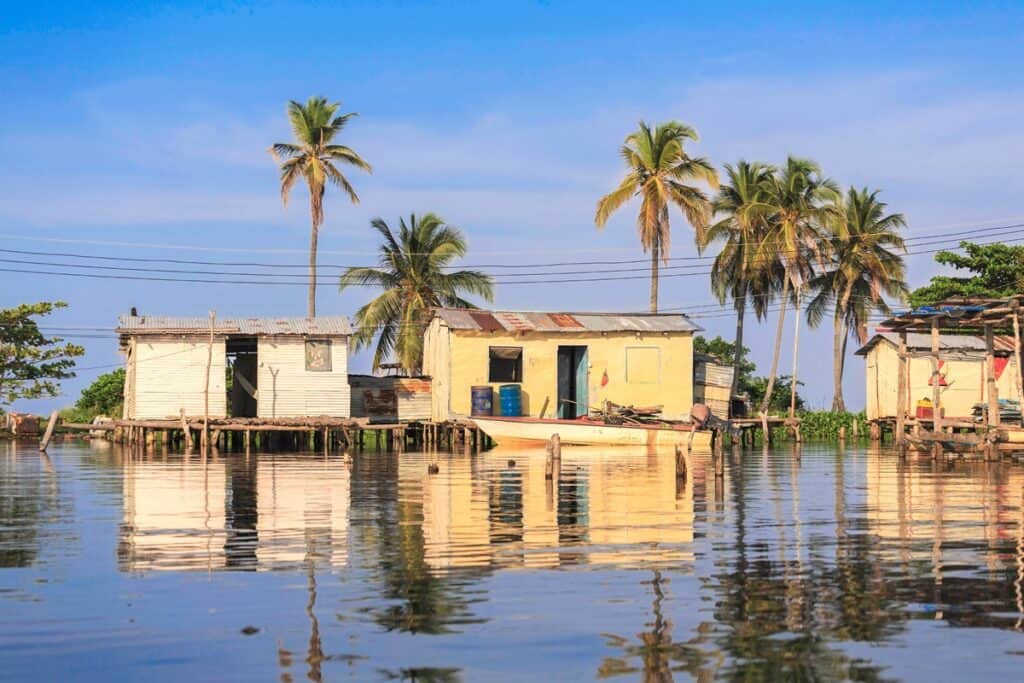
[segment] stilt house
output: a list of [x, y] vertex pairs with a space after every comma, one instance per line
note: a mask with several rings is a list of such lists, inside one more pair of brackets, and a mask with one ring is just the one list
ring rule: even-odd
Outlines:
[[217, 319], [211, 331], [211, 321], [206, 317], [186, 318], [131, 315], [120, 317], [117, 332], [126, 363], [124, 418], [137, 420], [178, 418], [183, 410], [187, 416], [202, 416], [208, 401], [210, 418], [241, 417], [278, 418], [326, 416], [350, 417], [350, 393], [347, 368], [349, 324], [345, 317], [289, 318], [239, 318]]
[[666, 418], [687, 419], [693, 404], [693, 333], [701, 329], [683, 314], [590, 313], [555, 313], [438, 309], [426, 330], [424, 342], [424, 374], [431, 376], [434, 420], [470, 416], [473, 387], [492, 387], [496, 395], [502, 385], [518, 385], [522, 416], [572, 418], [587, 415], [591, 408], [600, 408], [605, 400], [622, 405], [660, 406]]

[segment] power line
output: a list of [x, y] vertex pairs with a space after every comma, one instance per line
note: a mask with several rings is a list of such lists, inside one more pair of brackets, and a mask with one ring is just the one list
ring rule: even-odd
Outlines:
[[[12, 268], [0, 268], [0, 272], [9, 272], [13, 273], [130, 281], [176, 282], [199, 284], [218, 284], [272, 286], [308, 286], [304, 281], [210, 279], [206, 278], [188, 278], [130, 275], [121, 275], [106, 273], [78, 273], [74, 272]], [[530, 276], [543, 279], [496, 281], [492, 284], [506, 286], [531, 284], [570, 284], [647, 279], [648, 275], [640, 269], [626, 271], [641, 273], [636, 275], [619, 275], [588, 278], [563, 278], [567, 273], [535, 273]], [[49, 265], [68, 268], [131, 271], [149, 272], [145, 269], [105, 267], [101, 266], [87, 266], [71, 264], [53, 264], [46, 262], [18, 261], [10, 259], [5, 261], [29, 265]], [[696, 271], [681, 273], [670, 272], [659, 275], [663, 278], [672, 278], [702, 276], [709, 276], [712, 271]], [[945, 250], [945, 246], [933, 249], [906, 252], [907, 256], [933, 253]], [[179, 271], [183, 274], [210, 275], [242, 275], [239, 273], [211, 273], [203, 271]], [[975, 242], [981, 245], [997, 243], [1014, 242], [1022, 238], [1006, 239], [993, 242]], [[350, 286], [378, 287], [372, 283], [355, 283]], [[318, 282], [319, 287], [335, 287], [333, 282]], [[259, 274], [265, 277], [283, 277], [279, 275]]]
[[[307, 250], [286, 248], [267, 248], [215, 247], [169, 243], [149, 243], [44, 237], [32, 237], [20, 234], [0, 234], [0, 238], [17, 240], [56, 243], [193, 251], [217, 253], [273, 253], [308, 254]], [[647, 259], [625, 259], [627, 260], [569, 261], [546, 263], [508, 264], [488, 264], [457, 266], [463, 268], [498, 268], [557, 267], [577, 265], [615, 265], [647, 262]], [[1014, 222], [1002, 225], [982, 227], [976, 225], [966, 230], [942, 233], [936, 232], [925, 235], [909, 235], [904, 241], [930, 240], [942, 236], [964, 236], [980, 233], [993, 233], [1000, 230], [1024, 227], [1024, 222]], [[148, 259], [138, 258], [133, 260], [152, 262], [171, 262], [195, 265], [228, 265], [258, 267], [281, 267], [296, 268], [309, 267], [301, 264], [271, 264], [247, 262], [208, 262], [186, 259]], [[478, 251], [477, 254], [506, 255], [549, 253], [550, 249], [533, 250], [504, 250]], [[377, 255], [379, 251], [319, 250], [319, 254], [352, 255]], [[635, 247], [613, 247], [598, 249], [575, 248], [574, 252], [587, 253], [633, 250]], [[670, 257], [669, 261], [683, 260], [694, 261], [706, 261], [715, 258], [711, 256], [693, 256], [689, 257]], [[816, 237], [815, 241], [829, 241], [833, 237], [827, 236]], [[63, 255], [59, 252], [38, 252], [38, 255]], [[124, 259], [125, 257], [94, 256], [103, 259]], [[346, 268], [348, 265], [332, 265], [328, 267]], [[1, 250], [20, 254], [19, 250]], [[423, 253], [406, 255], [430, 255]]]

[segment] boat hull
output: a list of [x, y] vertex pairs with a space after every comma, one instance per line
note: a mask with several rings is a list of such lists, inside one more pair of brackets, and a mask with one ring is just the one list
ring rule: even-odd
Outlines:
[[474, 417], [473, 421], [483, 432], [500, 445], [545, 443], [555, 434], [559, 435], [560, 442], [569, 445], [636, 446], [690, 446], [705, 450], [711, 446], [711, 431], [693, 430], [688, 425], [680, 428], [656, 425], [610, 425], [573, 420], [491, 417]]

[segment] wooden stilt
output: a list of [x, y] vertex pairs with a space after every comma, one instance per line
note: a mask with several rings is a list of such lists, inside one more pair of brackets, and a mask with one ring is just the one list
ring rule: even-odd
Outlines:
[[45, 452], [53, 435], [55, 429], [59, 420], [59, 412], [55, 410], [51, 412], [43, 438], [40, 442], [39, 449], [40, 452]]

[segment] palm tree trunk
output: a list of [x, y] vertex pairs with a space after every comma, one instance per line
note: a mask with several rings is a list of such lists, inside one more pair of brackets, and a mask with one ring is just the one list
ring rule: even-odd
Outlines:
[[737, 321], [736, 323], [735, 346], [733, 362], [733, 375], [730, 398], [730, 408], [731, 406], [731, 397], [738, 393], [738, 385], [742, 356], [744, 325], [745, 316], [746, 298], [745, 293], [744, 296], [736, 300]]
[[795, 323], [791, 387], [791, 395], [789, 417], [795, 417], [798, 379], [798, 362], [799, 336], [801, 324], [801, 318], [800, 314], [801, 310], [802, 289], [796, 294], [795, 313]]
[[314, 217], [311, 229], [311, 237], [309, 259], [309, 272], [308, 309], [307, 316], [313, 319], [316, 315], [316, 298], [317, 276], [317, 257], [318, 235], [318, 227]]
[[650, 294], [650, 313], [657, 313], [658, 309], [659, 267], [659, 244], [656, 239], [651, 250], [651, 271]]
[[773, 359], [766, 389], [761, 408], [762, 420], [762, 425], [767, 439], [767, 416], [778, 369], [778, 365], [786, 310], [788, 305], [787, 301], [789, 290], [789, 279], [788, 276], [784, 279], [784, 284], [781, 298], [782, 304], [780, 308], [774, 348]]
[[842, 315], [841, 311], [837, 308], [834, 315], [833, 363], [834, 395], [832, 405], [832, 412], [845, 412], [845, 405], [843, 397], [842, 385], [842, 381], [844, 354], [844, 346], [843, 342], [844, 330]]

